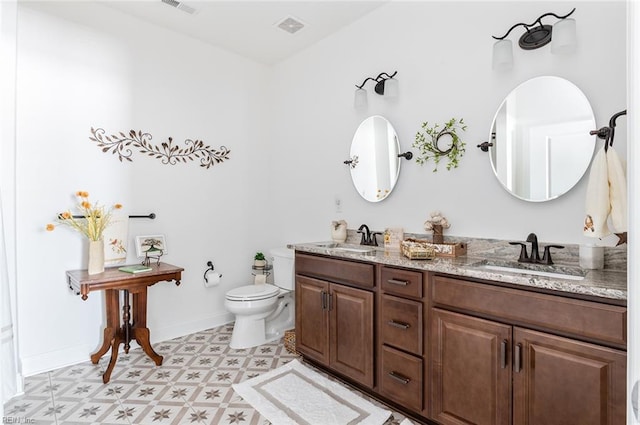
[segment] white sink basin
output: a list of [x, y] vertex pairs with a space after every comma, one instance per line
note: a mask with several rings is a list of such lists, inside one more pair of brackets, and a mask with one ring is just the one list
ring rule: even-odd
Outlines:
[[[547, 266], [541, 265], [539, 269], [532, 268], [532, 265], [524, 265], [520, 266], [514, 265], [493, 264], [489, 262], [482, 262], [473, 266], [479, 269], [493, 271], [526, 275], [531, 275], [554, 278], [580, 281], [585, 279], [580, 270], [554, 270], [550, 268], [553, 266]], [[549, 268], [545, 270], [541, 268]]]
[[334, 248], [330, 248], [334, 251], [340, 251], [357, 253], [361, 253], [365, 254], [366, 253], [370, 253], [375, 251], [375, 248], [365, 248], [345, 247], [336, 247]]
[[330, 249], [332, 251], [337, 251], [357, 253], [366, 254], [371, 253], [375, 251], [375, 247], [356, 246], [342, 245], [338, 243], [334, 242], [320, 242], [312, 244], [318, 247]]

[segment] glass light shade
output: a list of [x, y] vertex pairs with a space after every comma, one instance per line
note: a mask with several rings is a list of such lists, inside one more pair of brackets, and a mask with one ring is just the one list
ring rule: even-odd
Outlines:
[[573, 53], [576, 49], [577, 44], [576, 29], [576, 20], [569, 18], [558, 21], [555, 25], [553, 25], [551, 45], [551, 53], [556, 54], [568, 54]]
[[354, 103], [354, 107], [357, 108], [362, 108], [367, 106], [367, 94], [366, 90], [362, 88], [358, 88], [355, 92]]
[[384, 87], [385, 85], [384, 92], [384, 97], [387, 98], [394, 98], [398, 97], [399, 89], [399, 85], [398, 81], [394, 78], [390, 78], [390, 79], [385, 80]]
[[493, 48], [492, 69], [498, 71], [505, 71], [511, 69], [513, 66], [513, 51], [512, 44], [511, 40], [503, 39], [504, 40], [499, 40], [494, 44]]

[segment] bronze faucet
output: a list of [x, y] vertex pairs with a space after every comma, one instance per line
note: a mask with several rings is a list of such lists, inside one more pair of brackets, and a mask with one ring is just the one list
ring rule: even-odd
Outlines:
[[537, 235], [534, 233], [530, 233], [525, 241], [531, 243], [531, 255], [528, 256], [526, 244], [522, 242], [508, 242], [512, 245], [520, 245], [521, 247], [520, 255], [518, 261], [524, 263], [537, 263], [549, 265], [553, 264], [551, 256], [550, 248], [562, 249], [565, 246], [557, 245], [549, 245], [545, 246], [542, 260], [539, 255], [539, 249]]
[[360, 245], [374, 246], [378, 246], [377, 240], [376, 236], [383, 234], [379, 232], [371, 232], [369, 228], [366, 224], [362, 224], [356, 232], [361, 234], [361, 238]]

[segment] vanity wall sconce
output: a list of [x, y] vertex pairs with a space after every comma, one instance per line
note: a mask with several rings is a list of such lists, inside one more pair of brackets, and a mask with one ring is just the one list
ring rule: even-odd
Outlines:
[[382, 95], [386, 98], [394, 98], [398, 96], [398, 80], [394, 79], [397, 72], [397, 71], [390, 75], [385, 72], [380, 73], [377, 77], [374, 78], [370, 77], [366, 78], [360, 85], [356, 85], [357, 88], [355, 92], [354, 107], [359, 108], [367, 105], [367, 91], [363, 88], [369, 80], [376, 82], [374, 90], [377, 94]]
[[[574, 19], [566, 19], [574, 13], [576, 9], [574, 7], [567, 15], [559, 16], [554, 13], [546, 13], [537, 18], [532, 24], [518, 23], [514, 25], [501, 37], [492, 36], [496, 41], [493, 47], [493, 54], [492, 65], [494, 70], [507, 70], [512, 68], [513, 64], [513, 59], [512, 42], [506, 38], [512, 30], [520, 26], [524, 27], [526, 31], [519, 39], [519, 46], [524, 50], [533, 50], [541, 47], [551, 42], [551, 53], [556, 54], [566, 54], [574, 52], [576, 48], [576, 23]], [[560, 20], [552, 26], [543, 24], [542, 19], [548, 16], [552, 16]]]

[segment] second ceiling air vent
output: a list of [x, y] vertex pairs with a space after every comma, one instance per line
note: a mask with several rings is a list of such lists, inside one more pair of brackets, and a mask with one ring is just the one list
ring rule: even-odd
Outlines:
[[189, 14], [194, 14], [196, 13], [196, 9], [184, 3], [180, 2], [176, 0], [160, 0], [164, 3], [168, 5], [178, 9]]

